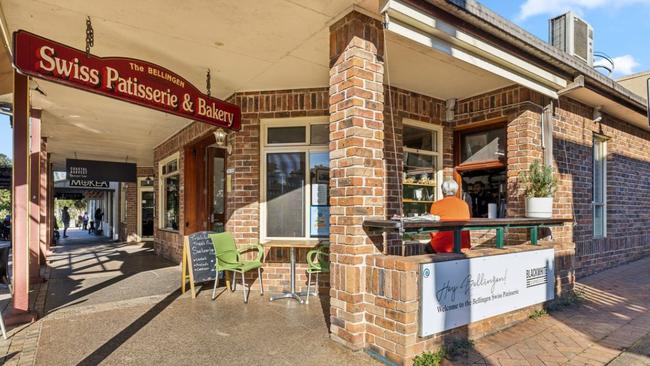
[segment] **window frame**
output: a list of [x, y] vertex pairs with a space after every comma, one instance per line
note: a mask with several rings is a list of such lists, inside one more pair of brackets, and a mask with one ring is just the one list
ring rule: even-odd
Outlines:
[[[156, 204], [158, 211], [158, 229], [173, 232], [180, 232], [181, 225], [180, 222], [180, 201], [179, 204], [179, 228], [175, 229], [165, 226], [164, 219], [165, 206], [166, 202], [165, 198], [165, 179], [172, 176], [177, 175], [179, 176], [179, 186], [180, 184], [180, 175], [181, 170], [180, 163], [180, 152], [176, 152], [159, 161], [158, 166], [158, 203]], [[175, 172], [163, 174], [163, 167], [174, 160], [177, 160], [177, 168]], [[179, 188], [179, 200], [180, 198], [180, 186]]]
[[[499, 119], [489, 120], [458, 127], [454, 129], [454, 145], [453, 149], [454, 155], [454, 170], [458, 172], [489, 169], [507, 169], [508, 148], [507, 150], [508, 132], [507, 128], [508, 120], [505, 118], [497, 118]], [[493, 159], [468, 163], [462, 163], [462, 146], [461, 142], [463, 135], [483, 132], [497, 129], [505, 129], [505, 149], [503, 158], [499, 159]]]
[[[610, 139], [604, 135], [594, 134], [592, 144], [592, 233], [593, 239], [603, 239], [607, 237], [607, 178], [608, 174], [607, 167], [607, 141]], [[602, 165], [601, 169], [602, 179], [601, 193], [602, 201], [596, 203], [595, 199], [597, 191], [596, 183], [596, 174], [597, 154], [599, 154], [601, 159]], [[602, 234], [600, 235], [596, 233], [596, 207], [598, 206], [602, 207], [602, 216], [601, 220], [602, 230]], [[601, 148], [597, 148], [599, 144]]]
[[[329, 139], [327, 144], [311, 145], [311, 141], [310, 125], [318, 125], [329, 124], [329, 116], [317, 116], [315, 117], [304, 117], [273, 119], [261, 119], [260, 124], [260, 232], [260, 241], [277, 240], [323, 240], [328, 238], [311, 237], [310, 232], [311, 183], [309, 178], [310, 172], [310, 152], [329, 152]], [[304, 235], [301, 237], [271, 237], [267, 236], [267, 158], [268, 153], [305, 153], [305, 184], [304, 189], [305, 193], [304, 204], [304, 216], [303, 220], [304, 230]], [[305, 143], [279, 143], [267, 144], [268, 129], [276, 127], [297, 127], [300, 126], [305, 126]]]
[[[120, 188], [120, 223], [122, 223], [126, 224], [127, 218], [127, 208], [128, 210], [127, 203], [127, 189], [128, 189], [127, 185], [128, 183], [121, 182], [120, 184], [119, 182]], [[90, 214], [89, 216], [89, 222], [90, 220]]]
[[[146, 181], [147, 177], [138, 177], [137, 180], [137, 199], [136, 197], [137, 203], [137, 209], [136, 216], [137, 228], [136, 233], [140, 239], [145, 238], [150, 238], [148, 237], [142, 237], [142, 192], [154, 192], [154, 186], [143, 185], [143, 182]], [[154, 210], [157, 205], [155, 201], [156, 197], [154, 193]]]
[[[430, 123], [427, 123], [411, 119], [404, 118], [402, 121], [403, 125], [414, 127], [431, 131], [435, 131], [436, 138], [435, 145], [437, 147], [437, 151], [431, 151], [405, 147], [403, 143], [404, 140], [402, 128], [402, 146], [403, 154], [408, 153], [414, 153], [424, 155], [432, 156], [436, 158], [437, 171], [435, 172], [436, 188], [436, 198], [438, 199], [442, 198], [442, 193], [441, 186], [443, 178], [443, 158], [444, 152], [442, 135], [443, 133], [443, 126]], [[403, 183], [404, 162], [402, 158], [402, 168], [400, 172], [400, 183], [402, 186], [402, 193], [403, 191]], [[403, 212], [404, 203], [402, 201], [401, 206]], [[400, 197], [400, 201], [404, 198]]]

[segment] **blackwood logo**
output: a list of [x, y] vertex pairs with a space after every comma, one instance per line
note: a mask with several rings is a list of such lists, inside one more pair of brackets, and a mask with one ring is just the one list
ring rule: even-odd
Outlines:
[[547, 265], [542, 267], [531, 268], [526, 270], [526, 287], [528, 288], [541, 285], [545, 285], [547, 282], [547, 277], [548, 269]]

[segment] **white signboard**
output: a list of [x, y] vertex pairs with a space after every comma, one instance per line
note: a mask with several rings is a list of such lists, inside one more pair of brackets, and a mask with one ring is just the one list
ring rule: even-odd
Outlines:
[[422, 264], [420, 270], [420, 303], [419, 336], [426, 336], [546, 301], [554, 298], [554, 249], [539, 250], [434, 263]]

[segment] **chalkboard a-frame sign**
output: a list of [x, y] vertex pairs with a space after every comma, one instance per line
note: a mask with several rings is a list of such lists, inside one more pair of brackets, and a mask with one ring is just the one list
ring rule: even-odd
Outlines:
[[208, 235], [214, 233], [209, 231], [201, 231], [184, 237], [182, 257], [182, 285], [181, 287], [182, 293], [185, 293], [186, 285], [189, 279], [192, 298], [196, 297], [195, 283], [201, 283], [216, 280], [217, 276], [215, 268], [216, 261], [216, 257], [213, 245]]

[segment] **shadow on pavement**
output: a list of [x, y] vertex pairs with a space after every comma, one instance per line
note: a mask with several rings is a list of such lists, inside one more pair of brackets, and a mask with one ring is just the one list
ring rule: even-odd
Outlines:
[[181, 295], [180, 290], [177, 290], [166, 297], [151, 308], [125, 328], [93, 352], [78, 363], [79, 366], [90, 366], [99, 364], [118, 348], [159, 314]]

